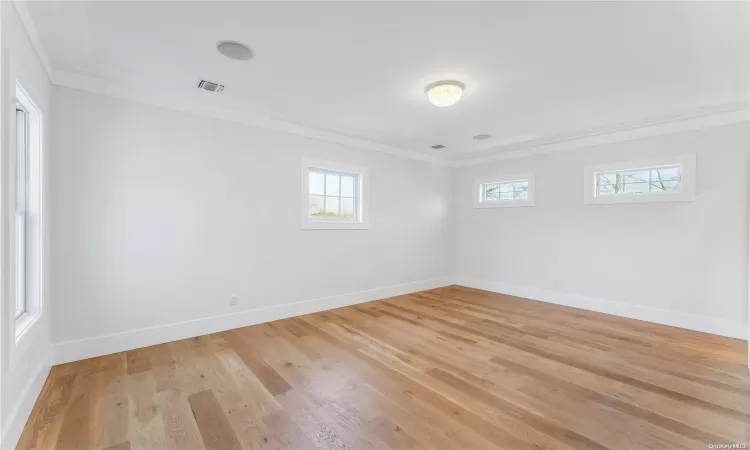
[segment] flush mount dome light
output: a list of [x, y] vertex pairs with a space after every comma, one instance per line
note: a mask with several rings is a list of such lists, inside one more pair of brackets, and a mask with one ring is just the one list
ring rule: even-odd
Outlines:
[[238, 60], [249, 60], [254, 56], [252, 52], [249, 47], [244, 44], [234, 41], [221, 41], [217, 43], [217, 48], [220, 53], [227, 57], [231, 59]]
[[475, 140], [487, 140], [491, 138], [492, 136], [488, 134], [478, 134], [472, 137]]
[[450, 106], [458, 102], [461, 97], [465, 87], [464, 84], [457, 81], [438, 81], [427, 86], [426, 91], [428, 98], [433, 105], [440, 107], [445, 107]]

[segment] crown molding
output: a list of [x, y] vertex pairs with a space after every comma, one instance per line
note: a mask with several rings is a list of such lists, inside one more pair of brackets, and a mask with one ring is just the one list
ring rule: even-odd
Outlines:
[[39, 59], [46, 72], [48, 78], [52, 83], [52, 69], [46, 52], [41, 42], [39, 35], [26, 5], [26, 1], [16, 0], [11, 0], [19, 20], [24, 28], [27, 36]]
[[233, 109], [210, 106], [205, 104], [167, 96], [159, 93], [136, 88], [127, 87], [97, 78], [65, 71], [54, 70], [51, 82], [56, 85], [152, 105], [188, 113], [250, 125], [256, 127], [299, 136], [392, 155], [435, 164], [450, 166], [450, 162], [440, 157], [400, 148], [328, 131], [303, 126], [284, 121], [269, 119]]
[[456, 167], [475, 165], [506, 160], [517, 159], [557, 152], [644, 138], [690, 131], [746, 122], [750, 122], [750, 103], [736, 103], [690, 115], [676, 116], [655, 121], [646, 121], [621, 125], [549, 140], [539, 139], [535, 144], [532, 140], [524, 148], [517, 150], [502, 151], [502, 148], [494, 148], [495, 153], [485, 156], [456, 161], [452, 165]]

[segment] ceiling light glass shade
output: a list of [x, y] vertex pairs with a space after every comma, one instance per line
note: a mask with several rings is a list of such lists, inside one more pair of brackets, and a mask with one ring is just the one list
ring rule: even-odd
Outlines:
[[464, 87], [462, 83], [455, 81], [442, 81], [440, 82], [434, 83], [427, 87], [426, 92], [431, 103], [439, 107], [445, 107], [450, 106], [458, 102], [462, 95]]

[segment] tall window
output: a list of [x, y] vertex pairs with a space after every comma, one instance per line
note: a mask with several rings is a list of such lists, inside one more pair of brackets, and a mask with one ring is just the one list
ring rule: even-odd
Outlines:
[[16, 85], [14, 163], [15, 218], [13, 231], [16, 334], [17, 340], [30, 328], [41, 313], [42, 283], [42, 219], [41, 215], [42, 191], [42, 114], [28, 93], [21, 85]]
[[302, 167], [302, 229], [367, 229], [367, 204], [365, 195], [367, 190], [367, 169], [350, 165], [327, 161], [305, 160]]
[[27, 301], [26, 294], [26, 287], [27, 279], [26, 274], [27, 230], [29, 169], [28, 165], [29, 155], [29, 113], [19, 102], [16, 106], [16, 181], [15, 186], [16, 192], [15, 215], [15, 269], [16, 274], [15, 281], [16, 289], [15, 314], [16, 320], [25, 313]]

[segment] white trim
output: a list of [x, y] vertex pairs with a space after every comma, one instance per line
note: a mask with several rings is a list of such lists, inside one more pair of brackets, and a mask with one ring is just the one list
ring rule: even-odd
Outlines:
[[173, 341], [281, 319], [303, 315], [356, 304], [452, 285], [452, 278], [446, 277], [407, 283], [368, 290], [266, 307], [229, 314], [110, 334], [75, 340], [53, 343], [53, 364], [59, 364]]
[[23, 389], [19, 399], [9, 415], [5, 424], [2, 430], [0, 441], [0, 448], [5, 449], [15, 449], [23, 431], [24, 426], [30, 417], [33, 407], [43, 388], [49, 374], [51, 367], [49, 353], [42, 361]]
[[498, 153], [480, 157], [454, 162], [453, 166], [458, 167], [475, 165], [498, 161], [517, 159], [563, 151], [602, 145], [644, 138], [704, 129], [746, 122], [750, 122], [750, 108], [744, 103], [740, 105], [734, 104], [690, 116], [677, 116], [673, 118], [652, 122], [641, 122], [634, 124], [611, 127], [603, 131], [584, 132], [571, 136], [550, 140], [541, 139], [524, 143], [524, 148], [517, 150], [499, 148], [495, 149]]
[[[369, 209], [370, 204], [369, 197], [370, 190], [369, 185], [369, 169], [365, 167], [332, 161], [303, 158], [301, 166], [301, 229], [306, 230], [368, 230], [370, 214]], [[357, 196], [357, 219], [353, 221], [317, 220], [310, 219], [308, 215], [309, 205], [309, 172], [313, 169], [319, 169], [354, 174], [358, 175], [358, 184], [355, 195]]]
[[444, 159], [431, 155], [387, 145], [368, 140], [313, 128], [278, 120], [268, 119], [237, 110], [207, 105], [205, 103], [168, 96], [158, 91], [149, 91], [138, 87], [122, 86], [100, 79], [70, 72], [55, 70], [52, 79], [54, 84], [61, 86], [147, 104], [197, 115], [240, 123], [293, 135], [359, 148], [411, 159], [442, 165], [451, 165]]
[[517, 285], [494, 281], [477, 279], [461, 276], [455, 276], [455, 284], [468, 287], [539, 301], [578, 308], [633, 319], [645, 321], [744, 340], [748, 338], [748, 324], [700, 315], [666, 310], [567, 293], [558, 292], [534, 287]]
[[[640, 160], [585, 166], [583, 173], [584, 204], [592, 204], [596, 205], [611, 204], [642, 203], [665, 202], [695, 201], [696, 191], [697, 166], [695, 153], [676, 156], [667, 156]], [[674, 192], [663, 192], [643, 194], [597, 196], [596, 191], [596, 175], [599, 173], [653, 168], [662, 166], [681, 166], [681, 190]]]
[[[56, 85], [114, 97], [208, 117], [241, 123], [280, 132], [379, 152], [440, 165], [458, 167], [519, 158], [649, 137], [702, 129], [750, 121], [750, 106], [746, 103], [732, 103], [690, 114], [685, 114], [654, 120], [647, 120], [614, 125], [605, 129], [597, 128], [554, 138], [541, 138], [507, 146], [482, 150], [496, 152], [487, 156], [457, 160], [388, 145], [372, 141], [277, 120], [260, 117], [240, 111], [206, 105], [200, 102], [170, 97], [158, 92], [138, 87], [121, 85], [98, 78], [66, 71], [52, 70], [51, 82]], [[524, 148], [515, 150], [517, 144]]]
[[[535, 180], [533, 172], [525, 173], [500, 175], [493, 177], [476, 179], [473, 186], [473, 190], [472, 194], [474, 207], [479, 208], [517, 207], [527, 207], [534, 206], [535, 200]], [[528, 190], [527, 199], [519, 200], [504, 200], [488, 201], [482, 199], [482, 185], [493, 183], [507, 183], [514, 181], [528, 181]]]

